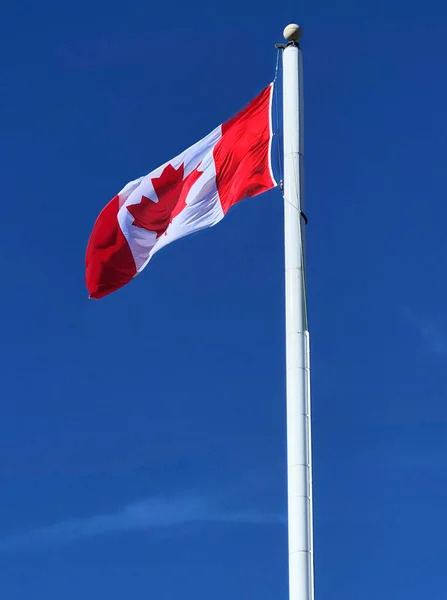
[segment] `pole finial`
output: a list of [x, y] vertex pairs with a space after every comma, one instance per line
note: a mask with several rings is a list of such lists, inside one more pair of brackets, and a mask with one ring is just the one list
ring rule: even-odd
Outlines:
[[283, 32], [283, 35], [285, 39], [289, 42], [296, 42], [300, 39], [302, 34], [302, 30], [300, 26], [296, 24], [290, 24], [285, 27], [285, 28]]

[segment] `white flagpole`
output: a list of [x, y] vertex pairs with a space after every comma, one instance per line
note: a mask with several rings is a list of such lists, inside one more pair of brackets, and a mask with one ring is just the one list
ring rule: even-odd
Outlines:
[[283, 190], [284, 198], [286, 334], [287, 420], [288, 511], [289, 577], [289, 600], [314, 600], [313, 563], [312, 484], [311, 449], [310, 389], [309, 338], [307, 323], [305, 282], [304, 275], [303, 160], [303, 107], [302, 52], [298, 44], [302, 30], [294, 24], [285, 27], [284, 36], [288, 43], [283, 48], [283, 116], [284, 172]]

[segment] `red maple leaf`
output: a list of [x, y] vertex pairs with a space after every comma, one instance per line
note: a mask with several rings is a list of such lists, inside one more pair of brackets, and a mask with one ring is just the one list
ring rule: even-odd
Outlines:
[[157, 238], [164, 234], [172, 220], [186, 207], [186, 199], [192, 186], [199, 178], [204, 173], [197, 171], [200, 165], [184, 178], [184, 164], [181, 164], [177, 170], [169, 163], [158, 178], [152, 178], [151, 180], [159, 202], [157, 202], [145, 196], [142, 196], [140, 203], [128, 206], [127, 209], [134, 218], [133, 225], [151, 231], [156, 232]]

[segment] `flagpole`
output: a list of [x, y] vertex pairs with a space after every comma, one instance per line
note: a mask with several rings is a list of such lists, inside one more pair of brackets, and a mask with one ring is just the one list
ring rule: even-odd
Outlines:
[[283, 121], [284, 167], [283, 192], [284, 198], [285, 266], [287, 421], [288, 513], [289, 576], [289, 600], [314, 600], [312, 496], [310, 390], [309, 337], [307, 322], [305, 281], [304, 276], [304, 234], [305, 219], [303, 211], [303, 105], [302, 52], [298, 43], [302, 30], [295, 24], [285, 27], [284, 36], [288, 43], [283, 47]]

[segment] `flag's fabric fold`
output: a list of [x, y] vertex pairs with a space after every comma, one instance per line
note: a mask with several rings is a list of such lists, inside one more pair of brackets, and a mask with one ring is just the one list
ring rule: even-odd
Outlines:
[[271, 148], [272, 138], [271, 111], [273, 88], [272, 83], [238, 114], [172, 160], [147, 175], [129, 183], [122, 190], [102, 211], [96, 221], [87, 247], [86, 258], [86, 282], [91, 298], [98, 299], [122, 287], [144, 268], [155, 253], [169, 243], [186, 235], [212, 226], [219, 222], [233, 205], [245, 198], [255, 196], [276, 186], [271, 166]]

